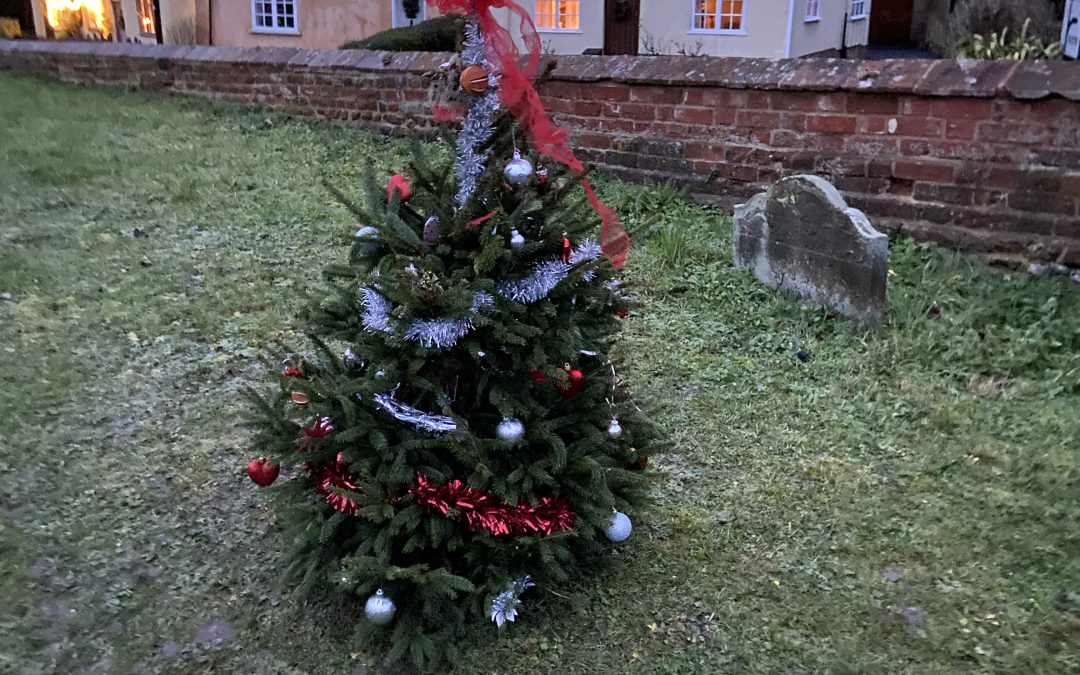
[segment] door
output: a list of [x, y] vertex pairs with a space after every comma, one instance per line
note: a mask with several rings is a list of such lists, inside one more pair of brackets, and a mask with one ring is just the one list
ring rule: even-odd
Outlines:
[[608, 55], [625, 54], [634, 55], [638, 53], [640, 17], [640, 0], [605, 0], [604, 53]]
[[873, 0], [871, 7], [871, 14], [869, 32], [869, 44], [897, 44], [910, 43], [914, 12], [913, 10], [914, 0]]

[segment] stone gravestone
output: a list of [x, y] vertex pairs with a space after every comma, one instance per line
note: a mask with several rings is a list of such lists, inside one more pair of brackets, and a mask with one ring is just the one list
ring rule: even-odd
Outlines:
[[861, 211], [848, 207], [835, 187], [818, 176], [799, 175], [781, 179], [766, 192], [755, 195], [749, 202], [736, 206], [734, 222], [734, 259], [736, 266], [750, 268], [758, 279], [768, 285], [793, 291], [808, 302], [827, 305], [842, 314], [866, 324], [876, 324], [881, 320], [884, 308], [888, 266], [888, 237], [873, 227]]

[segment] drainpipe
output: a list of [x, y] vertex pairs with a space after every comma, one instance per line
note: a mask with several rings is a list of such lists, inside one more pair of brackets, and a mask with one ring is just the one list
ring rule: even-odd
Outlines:
[[849, 14], [845, 12], [841, 39], [840, 56], [841, 59], [848, 59], [847, 38], [847, 32], [849, 21]]
[[792, 58], [792, 47], [793, 29], [796, 9], [795, 0], [789, 0], [789, 5], [788, 22], [786, 35], [785, 54], [785, 58]]

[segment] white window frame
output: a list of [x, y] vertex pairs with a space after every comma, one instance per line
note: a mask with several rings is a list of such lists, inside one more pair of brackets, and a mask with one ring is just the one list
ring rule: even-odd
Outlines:
[[[401, 7], [402, 0], [391, 0], [392, 8], [392, 28], [406, 27], [410, 25], [404, 17], [404, 11]], [[426, 10], [427, 4], [426, 0], [420, 0], [419, 4], [420, 8], [418, 16], [414, 21], [413, 25], [426, 20]], [[401, 19], [399, 19], [399, 9], [401, 14]]]
[[[851, 20], [861, 20], [866, 19], [870, 16], [871, 4], [871, 0], [851, 0], [850, 15], [849, 14]], [[856, 14], [856, 8], [861, 8], [861, 12]]]
[[[727, 29], [721, 28], [723, 14], [723, 4], [725, 0], [716, 0], [716, 13], [698, 11], [698, 7], [702, 0], [691, 0], [691, 11], [690, 34], [717, 35], [746, 35], [746, 3], [754, 0], [743, 0], [739, 17], [739, 29]], [[714, 14], [717, 28], [710, 29], [696, 27], [699, 17], [706, 17]]]
[[583, 32], [582, 25], [582, 8], [583, 2], [589, 0], [576, 0], [578, 12], [576, 16], [578, 17], [578, 28], [574, 29], [566, 29], [558, 27], [561, 22], [562, 15], [560, 0], [553, 0], [555, 11], [553, 15], [555, 19], [555, 28], [541, 27], [539, 20], [539, 5], [541, 0], [537, 0], [534, 4], [534, 10], [533, 17], [537, 32], [542, 33], [580, 34]]
[[[252, 0], [251, 4], [252, 20], [252, 33], [276, 34], [285, 35], [299, 35], [300, 0]], [[288, 4], [292, 6], [292, 16], [294, 25], [290, 27], [278, 26], [279, 15], [277, 9], [278, 4]], [[258, 11], [258, 6], [262, 4], [269, 4], [271, 9], [270, 15]], [[268, 17], [271, 25], [267, 26], [262, 26], [257, 23], [260, 16]]]
[[805, 13], [804, 21], [807, 23], [817, 22], [821, 20], [820, 6], [821, 0], [806, 0]]

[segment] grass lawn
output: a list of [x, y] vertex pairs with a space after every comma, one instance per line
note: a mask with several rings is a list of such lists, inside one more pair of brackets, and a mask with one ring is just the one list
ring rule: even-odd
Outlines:
[[[645, 311], [627, 320], [621, 347], [628, 377], [671, 435], [673, 450], [652, 460], [657, 499], [610, 567], [559, 596], [533, 596], [517, 624], [504, 631], [478, 625], [461, 673], [1079, 672], [1080, 668], [1080, 287], [1066, 280], [991, 269], [966, 256], [905, 241], [894, 242], [887, 327], [871, 334], [761, 287], [731, 265], [729, 220], [719, 212], [691, 205], [665, 189], [604, 184], [637, 236], [628, 272]], [[356, 193], [362, 167], [401, 168], [408, 154], [405, 144], [328, 124], [107, 89], [81, 88], [0, 74], [0, 292], [0, 460], [0, 673], [378, 673], [349, 637], [360, 603], [291, 596], [278, 582], [283, 542], [264, 497], [242, 473], [249, 454], [237, 425], [241, 384], [259, 382], [276, 364], [266, 356], [289, 346], [305, 349], [296, 317], [308, 294], [318, 294], [321, 266], [344, 258], [353, 228], [319, 183], [323, 177]]]

